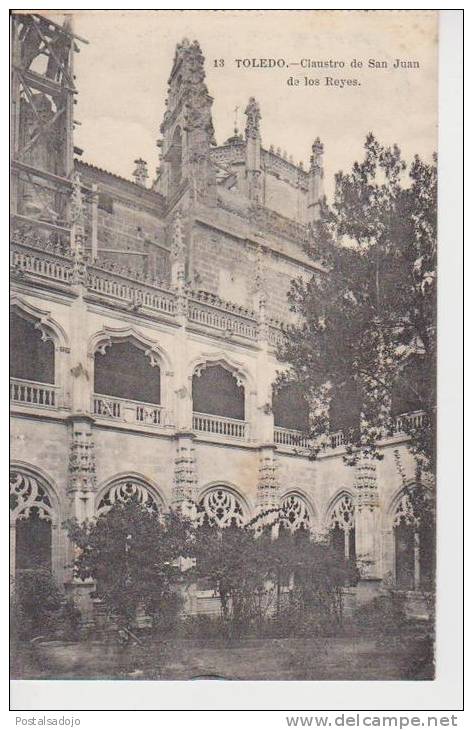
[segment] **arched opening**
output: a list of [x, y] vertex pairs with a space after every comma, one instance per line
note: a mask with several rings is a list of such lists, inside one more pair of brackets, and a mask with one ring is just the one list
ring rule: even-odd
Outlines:
[[16, 523], [15, 562], [16, 572], [26, 570], [39, 569], [51, 571], [52, 567], [52, 525], [49, 517], [42, 517], [37, 508], [32, 508], [27, 518], [18, 519]]
[[309, 407], [302, 387], [297, 383], [289, 383], [275, 390], [273, 397], [272, 407], [275, 427], [299, 431], [307, 433], [309, 429]]
[[244, 420], [245, 416], [245, 392], [243, 386], [230, 371], [221, 365], [217, 364], [200, 368], [193, 374], [192, 385], [193, 411], [199, 413], [220, 416], [233, 419]]
[[435, 577], [435, 518], [433, 504], [429, 493], [421, 485], [414, 485], [410, 490], [403, 493], [397, 505], [393, 522], [393, 527], [395, 551], [395, 567], [396, 585], [403, 590], [432, 590]]
[[97, 351], [94, 357], [95, 364], [94, 373], [94, 392], [101, 395], [105, 395], [123, 399], [159, 405], [161, 401], [160, 369], [158, 365], [153, 366], [143, 349], [136, 346], [131, 340], [121, 342], [113, 342], [111, 346], [106, 348], [105, 352]]
[[352, 381], [348, 381], [337, 388], [331, 399], [329, 407], [329, 414], [330, 428], [331, 432], [341, 432], [345, 433], [352, 432], [355, 438], [360, 428], [360, 418], [362, 406], [362, 399], [360, 391], [356, 383]]
[[352, 497], [348, 494], [343, 494], [337, 501], [332, 510], [329, 524], [331, 545], [341, 559], [350, 560], [354, 560], [356, 555], [355, 530], [355, 511]]
[[21, 471], [13, 470], [10, 475], [10, 521], [13, 538], [12, 558], [14, 562], [14, 573], [25, 570], [43, 570], [52, 571], [53, 511], [50, 497], [45, 487], [39, 479]]
[[55, 351], [54, 344], [50, 339], [46, 339], [44, 333], [33, 320], [22, 316], [13, 310], [10, 315], [10, 371], [13, 378], [47, 384], [55, 384]]
[[125, 477], [116, 480], [110, 485], [98, 500], [96, 512], [98, 516], [104, 515], [116, 504], [126, 504], [131, 501], [135, 500], [150, 512], [162, 512], [164, 506], [162, 502], [154, 493], [147, 484], [135, 477]]
[[308, 508], [303, 499], [298, 494], [288, 494], [282, 501], [280, 511], [280, 528], [285, 529], [294, 534], [299, 533], [304, 533], [309, 534], [310, 526], [310, 516]]
[[433, 402], [436, 388], [436, 382], [435, 373], [432, 369], [424, 356], [420, 355], [412, 355], [404, 367], [393, 388], [392, 401], [392, 412], [394, 416], [397, 416], [425, 409], [427, 403]]
[[244, 512], [242, 503], [237, 496], [223, 486], [216, 486], [205, 493], [199, 503], [199, 523], [201, 526], [216, 527], [223, 529], [231, 527], [241, 527], [244, 523]]

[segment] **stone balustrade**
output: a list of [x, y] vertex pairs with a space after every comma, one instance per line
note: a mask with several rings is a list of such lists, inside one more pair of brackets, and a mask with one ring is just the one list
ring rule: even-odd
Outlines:
[[244, 440], [248, 439], [248, 423], [244, 421], [215, 415], [193, 412], [193, 429], [201, 433], [210, 434]]
[[21, 276], [27, 274], [37, 277], [53, 280], [65, 284], [70, 284], [72, 277], [72, 263], [70, 257], [51, 251], [36, 249], [32, 246], [26, 243], [12, 242], [10, 252], [10, 266], [11, 270]]
[[51, 384], [47, 384], [15, 378], [10, 378], [10, 399], [12, 403], [29, 405], [44, 408], [57, 408], [59, 405], [58, 393], [59, 395], [59, 387]]
[[191, 292], [189, 298], [188, 316], [189, 320], [207, 327], [236, 335], [251, 340], [257, 340], [257, 325], [255, 316], [252, 311], [221, 299], [216, 296], [206, 292]]
[[284, 428], [276, 426], [274, 429], [274, 443], [281, 446], [292, 447], [311, 448], [311, 439], [298, 430]]
[[427, 419], [427, 414], [423, 411], [414, 411], [416, 412], [407, 413], [398, 415], [395, 420], [394, 431], [396, 433], [403, 433], [407, 430], [422, 428], [426, 425]]
[[126, 423], [131, 423], [140, 424], [146, 426], [165, 426], [164, 409], [161, 405], [123, 399], [104, 395], [94, 394], [92, 404], [92, 411], [93, 415], [100, 419], [109, 419]]
[[[176, 294], [168, 289], [159, 281], [142, 274], [104, 263], [91, 263], [86, 261], [86, 286], [89, 291], [105, 298], [110, 302], [126, 302], [138, 315], [142, 308], [173, 317], [176, 312]], [[188, 299], [187, 317], [189, 321], [208, 329], [255, 342], [258, 340], [258, 323], [256, 313], [251, 309], [223, 299], [211, 292], [184, 290], [184, 296]], [[23, 236], [22, 231], [16, 231], [12, 239], [10, 260], [12, 272], [29, 274], [64, 284], [71, 284], [73, 273], [73, 261], [70, 251], [66, 254], [63, 244], [55, 244], [38, 236]], [[275, 348], [283, 341], [282, 324], [271, 319], [268, 329], [268, 343]]]
[[133, 278], [129, 278], [122, 274], [108, 271], [96, 265], [88, 265], [87, 286], [89, 290], [105, 296], [110, 299], [116, 299], [124, 301], [134, 306], [147, 308], [170, 315], [175, 313], [175, 296], [172, 292]]

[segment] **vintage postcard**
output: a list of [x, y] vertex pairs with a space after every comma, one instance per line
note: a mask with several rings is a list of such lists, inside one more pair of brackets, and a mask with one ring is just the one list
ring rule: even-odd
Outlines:
[[11, 460], [10, 493], [11, 567], [11, 675], [14, 680], [429, 680], [436, 677], [437, 161], [438, 20], [437, 11], [211, 11], [20, 11], [11, 13]]

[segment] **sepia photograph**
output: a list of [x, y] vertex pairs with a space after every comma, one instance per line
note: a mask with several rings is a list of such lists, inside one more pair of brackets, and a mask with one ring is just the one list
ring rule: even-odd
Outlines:
[[436, 678], [437, 170], [438, 15], [436, 11], [212, 10], [11, 11], [10, 366], [10, 651], [12, 680], [139, 680], [432, 681]]

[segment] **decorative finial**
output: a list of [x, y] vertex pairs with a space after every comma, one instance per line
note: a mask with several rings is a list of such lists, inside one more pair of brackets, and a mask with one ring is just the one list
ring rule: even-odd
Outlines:
[[136, 167], [133, 173], [135, 183], [143, 187], [146, 187], [146, 181], [149, 177], [147, 167], [147, 162], [141, 158], [134, 161]]
[[324, 146], [321, 142], [319, 137], [317, 137], [314, 142], [312, 146], [312, 149], [313, 155], [318, 157], [322, 155], [323, 155], [324, 150]]
[[319, 137], [317, 137], [312, 145], [312, 154], [310, 159], [312, 171], [316, 170], [317, 171], [322, 169], [322, 161], [324, 150], [324, 146], [321, 142]]

